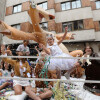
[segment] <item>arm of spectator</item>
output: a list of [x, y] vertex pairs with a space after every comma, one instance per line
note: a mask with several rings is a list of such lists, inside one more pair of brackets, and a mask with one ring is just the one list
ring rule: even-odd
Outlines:
[[41, 44], [39, 44], [44, 51], [49, 55], [51, 54], [50, 48], [46, 48], [46, 46], [40, 43]]
[[12, 55], [12, 51], [10, 50], [8, 50], [4, 51], [8, 54], [6, 55], [10, 55], [11, 56]]
[[38, 56], [40, 52], [37, 48], [37, 46], [35, 46], [35, 50], [38, 52]]

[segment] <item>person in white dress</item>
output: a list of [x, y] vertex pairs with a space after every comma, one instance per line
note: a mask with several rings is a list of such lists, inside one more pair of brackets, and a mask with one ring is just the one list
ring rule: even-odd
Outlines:
[[[45, 47], [42, 43], [41, 46], [46, 53], [54, 57], [73, 57], [71, 55], [63, 53], [63, 52], [58, 45], [60, 45], [60, 42], [61, 44], [64, 39], [67, 33], [67, 28], [65, 28], [65, 33], [62, 38], [61, 40], [56, 43], [53, 36], [51, 35], [50, 34], [47, 38], [47, 45], [49, 46]], [[57, 70], [57, 72], [59, 72], [62, 70], [67, 70], [67, 71], [72, 69], [76, 66], [78, 65], [77, 60], [75, 59], [70, 59], [62, 58], [60, 59], [50, 59], [50, 64], [48, 69], [51, 70]], [[60, 77], [58, 74], [59, 79]], [[59, 74], [61, 73], [57, 73]]]

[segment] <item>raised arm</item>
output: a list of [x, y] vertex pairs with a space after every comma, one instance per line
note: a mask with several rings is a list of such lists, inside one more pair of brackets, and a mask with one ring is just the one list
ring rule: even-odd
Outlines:
[[37, 46], [35, 46], [35, 50], [38, 52], [38, 56], [40, 52], [37, 48]]
[[39, 44], [40, 49], [41, 47], [49, 56], [51, 53], [51, 52], [49, 48], [46, 48], [46, 46], [42, 44]]
[[67, 34], [67, 29], [69, 28], [65, 27], [65, 32], [62, 38], [58, 41], [58, 46], [61, 42], [62, 44], [62, 42], [65, 38]]

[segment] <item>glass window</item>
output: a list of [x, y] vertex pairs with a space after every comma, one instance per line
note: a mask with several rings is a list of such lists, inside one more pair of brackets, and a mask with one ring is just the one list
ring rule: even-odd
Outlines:
[[45, 3], [43, 3], [43, 9], [45, 9], [46, 11], [47, 7], [47, 2]]
[[17, 9], [18, 9], [18, 12], [21, 12], [21, 5], [19, 5]]
[[47, 8], [47, 2], [45, 2], [43, 3], [38, 4], [38, 6], [42, 7], [45, 11]]
[[66, 10], [68, 9], [72, 9], [71, 8], [70, 2], [67, 2], [66, 5]]
[[80, 30], [84, 28], [82, 19], [81, 21], [78, 21], [78, 27]]
[[67, 10], [71, 9], [80, 8], [81, 6], [81, 0], [72, 0], [74, 1], [65, 2], [61, 4], [62, 10]]
[[72, 31], [72, 23], [63, 23], [62, 26], [63, 33], [65, 31], [65, 27], [68, 27], [68, 32], [71, 31]]
[[13, 12], [13, 13], [17, 13], [17, 7], [14, 7]]
[[17, 5], [13, 7], [13, 13], [21, 12], [22, 7], [21, 3], [20, 5]]
[[100, 1], [96, 1], [96, 9], [100, 9]]
[[45, 23], [40, 23], [40, 27], [45, 30], [48, 30], [48, 26], [47, 22], [43, 22]]
[[19, 30], [20, 30], [20, 24], [15, 24], [17, 25], [10, 25], [13, 27]]
[[79, 0], [76, 1], [77, 8], [80, 8], [81, 6], [81, 1]]
[[68, 27], [68, 33], [70, 31], [74, 31], [83, 29], [84, 28], [83, 25], [83, 20], [78, 20], [80, 21], [67, 22], [62, 24], [63, 33], [65, 31], [65, 27]]
[[73, 23], [68, 23], [67, 28], [68, 26], [68, 32], [73, 30], [72, 27], [73, 27]]
[[37, 5], [41, 7], [42, 7], [42, 4]]
[[72, 30], [78, 30], [78, 21], [74, 21], [73, 23], [73, 27], [74, 29]]
[[62, 5], [61, 3], [62, 9], [62, 10], [66, 10], [66, 7], [64, 2]]
[[73, 1], [72, 4], [72, 9], [75, 8], [77, 8], [76, 3], [76, 1]]
[[65, 27], [67, 27], [67, 23], [63, 23], [62, 26], [62, 31], [64, 32], [65, 31]]

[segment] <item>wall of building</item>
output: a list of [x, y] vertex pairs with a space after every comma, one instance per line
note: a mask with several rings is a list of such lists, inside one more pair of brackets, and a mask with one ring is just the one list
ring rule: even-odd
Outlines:
[[6, 7], [10, 7], [10, 6], [19, 4], [30, 0], [7, 0], [7, 2]]
[[[99, 24], [100, 18], [100, 9], [97, 10], [96, 8], [96, 4], [94, 0], [87, 0], [87, 3], [86, 0], [81, 0], [81, 4], [82, 6], [81, 8], [73, 9], [62, 11], [61, 8], [61, 3], [63, 2], [70, 1], [72, 0], [31, 0], [35, 2], [35, 4], [36, 4], [48, 1], [48, 9], [45, 11], [47, 11], [51, 14], [55, 16], [55, 20], [49, 21], [48, 24], [48, 29], [49, 31], [53, 31], [55, 33], [62, 33], [62, 26], [63, 22], [67, 22], [79, 20], [83, 20], [83, 24], [84, 28], [83, 30], [71, 31], [71, 32], [76, 34], [75, 37], [75, 39], [70, 41], [70, 42], [74, 42], [78, 44], [80, 42], [84, 42], [83, 44], [89, 41], [90, 42], [94, 41], [94, 45], [95, 43], [95, 41], [100, 41], [100, 22]], [[20, 22], [21, 26], [21, 30], [27, 32], [29, 32], [30, 29], [29, 28], [25, 28], [27, 27], [25, 26], [32, 27], [31, 22], [31, 20], [27, 12], [27, 11], [29, 8], [29, 0], [7, 0], [6, 7], [6, 13], [5, 22], [10, 25], [19, 24]], [[22, 12], [21, 12], [14, 14], [12, 13], [13, 9], [13, 6], [18, 4], [22, 4]], [[7, 44], [9, 40], [9, 43], [19, 43], [22, 41], [17, 41], [11, 40], [6, 37], [4, 37], [3, 39]], [[68, 45], [70, 48], [71, 51], [71, 48], [75, 48], [77, 46], [70, 47], [70, 45]], [[43, 19], [42, 22], [46, 22], [47, 21]], [[64, 43], [69, 42], [65, 40]], [[85, 45], [82, 45], [82, 49], [84, 46]], [[97, 47], [98, 49], [98, 46]]]
[[[6, 0], [0, 0], [0, 20], [2, 20], [3, 21], [5, 16], [5, 12]], [[0, 45], [2, 42], [2, 35], [0, 33]]]
[[55, 19], [57, 23], [62, 22], [66, 22], [78, 20], [82, 19], [93, 18], [92, 11], [91, 12], [91, 7], [86, 7], [84, 8], [76, 9], [64, 11], [58, 12], [54, 15], [56, 16]]
[[[13, 14], [5, 17], [5, 21], [8, 25], [12, 25], [20, 23], [27, 22], [29, 21], [29, 16], [27, 12], [28, 11], [24, 11], [24, 12]], [[20, 16], [20, 17], [19, 18], [19, 16]]]

